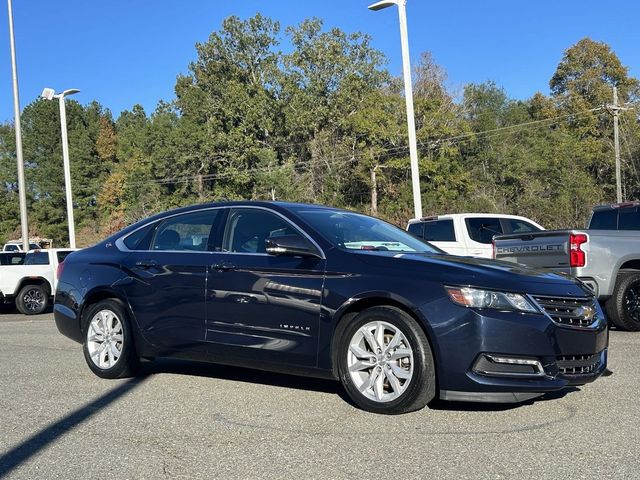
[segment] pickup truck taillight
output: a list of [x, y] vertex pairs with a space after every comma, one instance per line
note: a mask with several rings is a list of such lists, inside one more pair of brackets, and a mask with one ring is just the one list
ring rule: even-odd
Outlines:
[[495, 259], [496, 259], [496, 246], [495, 239], [492, 239], [492, 258]]
[[60, 263], [59, 263], [56, 269], [56, 279], [59, 280], [61, 276], [63, 271], [64, 263], [62, 262]]
[[586, 243], [588, 239], [587, 235], [583, 234], [570, 234], [569, 238], [570, 250], [570, 267], [584, 267], [586, 264], [586, 252], [581, 249], [582, 245]]

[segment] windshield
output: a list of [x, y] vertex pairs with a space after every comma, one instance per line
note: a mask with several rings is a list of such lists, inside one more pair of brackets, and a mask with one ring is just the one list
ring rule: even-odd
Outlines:
[[329, 241], [336, 246], [351, 250], [389, 251], [397, 252], [443, 253], [439, 249], [390, 224], [378, 219], [364, 215], [348, 212], [316, 209], [300, 210], [295, 212], [316, 229]]

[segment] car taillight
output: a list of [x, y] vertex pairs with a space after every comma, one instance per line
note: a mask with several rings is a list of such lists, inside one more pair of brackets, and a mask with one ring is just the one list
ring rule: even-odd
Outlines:
[[496, 246], [495, 239], [492, 239], [492, 258], [495, 259], [496, 259]]
[[64, 263], [62, 262], [58, 264], [56, 271], [56, 279], [59, 280], [61, 276], [63, 271]]
[[584, 244], [589, 240], [586, 234], [570, 234], [569, 238], [570, 250], [570, 267], [584, 267], [586, 264], [586, 252], [580, 247]]

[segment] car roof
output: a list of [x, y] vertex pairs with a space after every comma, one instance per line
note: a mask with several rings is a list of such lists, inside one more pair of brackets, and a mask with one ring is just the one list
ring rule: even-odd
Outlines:
[[348, 210], [316, 204], [277, 201], [259, 200], [233, 200], [231, 201], [223, 200], [221, 201], [200, 203], [161, 212], [155, 214], [141, 219], [129, 225], [123, 229], [103, 240], [98, 244], [105, 244], [114, 241], [118, 238], [123, 237], [143, 226], [165, 218], [171, 216], [209, 208], [224, 208], [249, 206], [254, 207], [261, 207], [283, 211], [290, 211], [294, 213], [302, 208], [338, 212], [351, 212]]
[[448, 219], [467, 218], [489, 217], [498, 218], [504, 218], [523, 219], [535, 223], [534, 221], [526, 217], [521, 216], [517, 215], [508, 214], [490, 213], [458, 213], [456, 214], [449, 214], [437, 215], [411, 219], [408, 223], [416, 223], [422, 221], [427, 221]]
[[27, 252], [27, 253], [48, 252], [73, 252], [79, 250], [78, 248], [51, 248], [47, 249], [32, 249]]
[[611, 204], [602, 204], [594, 206], [593, 209], [594, 212], [599, 211], [615, 209], [626, 208], [640, 206], [640, 201], [631, 201], [627, 202]]

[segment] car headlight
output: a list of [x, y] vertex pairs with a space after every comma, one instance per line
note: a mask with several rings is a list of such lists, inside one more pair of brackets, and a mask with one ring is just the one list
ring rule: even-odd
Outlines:
[[505, 311], [517, 311], [531, 313], [538, 313], [539, 309], [524, 295], [515, 293], [486, 290], [468, 287], [453, 287], [447, 286], [445, 288], [451, 300], [455, 303], [459, 305], [471, 308], [487, 308]]

